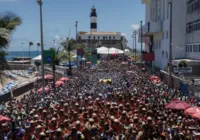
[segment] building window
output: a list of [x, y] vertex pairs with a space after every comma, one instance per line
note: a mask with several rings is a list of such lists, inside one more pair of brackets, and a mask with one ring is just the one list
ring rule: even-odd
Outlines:
[[164, 57], [164, 51], [162, 51], [162, 57]]
[[168, 31], [166, 31], [166, 39], [168, 39]]
[[90, 39], [90, 36], [87, 37]]
[[105, 40], [105, 37], [103, 35], [103, 40]]
[[92, 38], [95, 39], [95, 36]]
[[112, 38], [115, 39], [115, 37]]
[[98, 38], [99, 39], [100, 39], [99, 35]]

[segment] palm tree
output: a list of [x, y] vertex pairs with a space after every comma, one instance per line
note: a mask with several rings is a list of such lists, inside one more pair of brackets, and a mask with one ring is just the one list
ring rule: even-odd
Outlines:
[[39, 47], [41, 46], [40, 43], [37, 43], [37, 57], [39, 53]]
[[17, 26], [21, 25], [22, 21], [20, 17], [19, 18], [16, 14], [9, 12], [5, 12], [7, 13], [2, 13], [0, 16], [0, 68], [1, 66], [0, 71], [0, 77], [1, 81], [0, 81], [2, 84], [2, 79], [4, 79], [5, 78], [3, 74], [3, 70], [7, 68], [8, 67], [6, 59], [6, 55], [7, 55], [5, 51], [8, 48], [10, 41], [12, 33], [16, 30]]
[[30, 57], [30, 47], [34, 45], [33, 42], [29, 42], [29, 59]]
[[58, 47], [58, 49], [52, 47], [52, 48], [49, 49], [49, 50], [54, 52], [53, 65], [52, 63], [53, 77], [53, 87], [55, 87], [55, 73], [56, 67], [54, 66], [59, 65], [60, 61], [65, 59], [69, 57], [68, 56], [64, 51], [64, 50], [60, 52], [60, 47]]

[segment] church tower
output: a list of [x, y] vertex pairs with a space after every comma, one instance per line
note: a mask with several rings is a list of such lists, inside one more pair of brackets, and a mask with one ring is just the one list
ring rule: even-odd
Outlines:
[[90, 22], [91, 20], [90, 25], [91, 32], [97, 32], [97, 17], [96, 8], [93, 6], [91, 9], [90, 18]]

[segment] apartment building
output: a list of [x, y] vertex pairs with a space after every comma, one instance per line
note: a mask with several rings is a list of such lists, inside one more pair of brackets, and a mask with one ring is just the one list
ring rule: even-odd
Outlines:
[[200, 59], [200, 0], [187, 0], [187, 8], [186, 25], [186, 57], [190, 58], [191, 59]]
[[[143, 56], [150, 54], [150, 55], [154, 54], [154, 60], [148, 60], [148, 56], [145, 61], [154, 61], [154, 66], [159, 68], [161, 69], [165, 69], [169, 62], [169, 55], [170, 39], [169, 41], [170, 33], [170, 6], [169, 4], [170, 0], [142, 0], [142, 4], [145, 4], [145, 22], [143, 28], [143, 38], [145, 45], [145, 49], [146, 53]], [[186, 9], [187, 1], [185, 0], [172, 0], [172, 6], [173, 4], [172, 13], [172, 43], [173, 47], [172, 49], [173, 51], [172, 55], [174, 59], [183, 58], [185, 57], [185, 50], [186, 28]]]

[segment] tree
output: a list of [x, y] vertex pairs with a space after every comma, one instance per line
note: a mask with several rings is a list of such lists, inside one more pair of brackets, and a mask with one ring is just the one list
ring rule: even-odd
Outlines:
[[34, 45], [33, 42], [29, 42], [29, 59], [30, 57], [30, 47]]
[[53, 87], [55, 87], [55, 73], [56, 67], [54, 66], [59, 65], [60, 61], [64, 59], [68, 58], [67, 54], [63, 51], [60, 52], [60, 47], [58, 47], [58, 49], [51, 47], [53, 48], [48, 49], [54, 52], [53, 65], [52, 63], [53, 77]]
[[8, 48], [10, 41], [12, 33], [16, 30], [17, 26], [21, 25], [22, 21], [20, 17], [19, 18], [16, 14], [9, 12], [5, 12], [7, 13], [2, 13], [0, 16], [0, 77], [1, 81], [0, 82], [3, 83], [2, 80], [3, 79], [5, 78], [3, 74], [3, 70], [7, 68], [8, 66], [6, 59], [7, 52], [6, 54], [5, 50]]
[[39, 47], [41, 46], [40, 43], [37, 43], [37, 57], [39, 54]]

